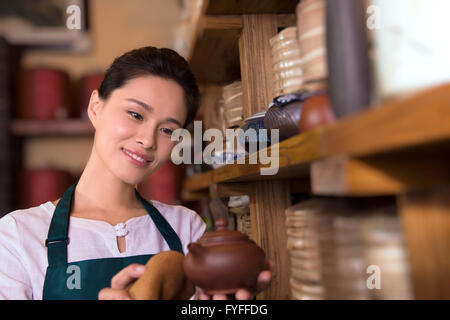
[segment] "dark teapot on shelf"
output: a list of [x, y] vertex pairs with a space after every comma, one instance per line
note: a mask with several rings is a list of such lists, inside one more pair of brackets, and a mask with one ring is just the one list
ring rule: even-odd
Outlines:
[[187, 277], [197, 286], [203, 289], [206, 294], [231, 294], [242, 288], [252, 289], [256, 287], [258, 275], [262, 271], [268, 269], [264, 251], [245, 235], [237, 231], [227, 229], [228, 220], [221, 218], [216, 221], [217, 231], [207, 233], [195, 243], [190, 243], [188, 246], [189, 251], [184, 260], [184, 270]]

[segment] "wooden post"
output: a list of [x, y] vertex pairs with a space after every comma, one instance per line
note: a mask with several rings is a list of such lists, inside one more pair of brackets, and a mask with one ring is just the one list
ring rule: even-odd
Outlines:
[[257, 298], [265, 300], [276, 300], [280, 299], [289, 300], [291, 294], [289, 282], [290, 274], [290, 256], [287, 247], [287, 238], [285, 222], [285, 211], [290, 205], [290, 191], [289, 184], [284, 181], [260, 181], [255, 183], [256, 192], [254, 196], [250, 196], [250, 215], [251, 219], [253, 240], [261, 246], [269, 259], [275, 262], [276, 266], [271, 285], [267, 291], [261, 293]]
[[269, 41], [271, 37], [275, 36], [277, 32], [277, 16], [272, 14], [265, 15], [243, 15], [243, 25], [242, 34], [239, 40], [240, 63], [243, 92], [244, 114], [246, 118], [257, 112], [266, 110], [273, 97], [274, 87], [271, 50]]
[[428, 191], [400, 196], [398, 200], [400, 217], [402, 218], [404, 231], [409, 252], [414, 290], [415, 299], [450, 299], [450, 257], [449, 253], [450, 241], [450, 186], [439, 190], [432, 191]]
[[[289, 182], [276, 181], [255, 181], [255, 192], [250, 198], [250, 212], [252, 227], [252, 234], [255, 242], [264, 249], [268, 258], [276, 263], [276, 267], [270, 288], [266, 291], [258, 295], [257, 299], [289, 299], [290, 295], [289, 277], [290, 273], [290, 260], [287, 249], [287, 239], [285, 223], [285, 210], [290, 204]], [[273, 97], [273, 77], [271, 51], [269, 39], [277, 34], [277, 15], [244, 15], [242, 34], [239, 40], [240, 61], [243, 90], [244, 114], [246, 118], [257, 112], [266, 110]]]

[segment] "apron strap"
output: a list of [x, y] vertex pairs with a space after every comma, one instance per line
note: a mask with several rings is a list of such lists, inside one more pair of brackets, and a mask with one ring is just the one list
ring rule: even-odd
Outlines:
[[59, 266], [67, 264], [67, 245], [69, 241], [68, 236], [68, 228], [71, 208], [72, 206], [73, 196], [76, 185], [76, 183], [67, 189], [58, 203], [55, 209], [50, 225], [47, 240], [44, 242], [47, 247], [47, 254], [49, 266]]
[[177, 251], [183, 254], [182, 244], [177, 234], [172, 227], [156, 208], [139, 194], [136, 188], [135, 192], [138, 199], [147, 211], [151, 217], [157, 228], [169, 246], [169, 249]]
[[[70, 215], [73, 199], [74, 192], [77, 182], [66, 190], [56, 207], [50, 225], [47, 239], [44, 244], [47, 246], [47, 254], [49, 267], [54, 267], [67, 265], [67, 245], [69, 241], [68, 234], [68, 230]], [[182, 245], [178, 235], [167, 221], [155, 207], [142, 197], [141, 197], [136, 188], [135, 190], [136, 196], [148, 213], [170, 248], [183, 254]]]

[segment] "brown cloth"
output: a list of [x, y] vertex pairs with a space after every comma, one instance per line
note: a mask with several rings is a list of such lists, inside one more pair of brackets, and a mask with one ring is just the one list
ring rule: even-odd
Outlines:
[[146, 272], [128, 288], [128, 292], [131, 298], [138, 300], [182, 300], [189, 299], [195, 292], [195, 288], [191, 281], [186, 278], [183, 267], [184, 255], [176, 251], [167, 251], [154, 255], [146, 264]]

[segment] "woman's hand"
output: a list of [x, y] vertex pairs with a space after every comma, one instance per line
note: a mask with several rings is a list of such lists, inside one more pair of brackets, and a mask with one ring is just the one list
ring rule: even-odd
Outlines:
[[[265, 290], [269, 287], [272, 277], [272, 272], [274, 271], [275, 265], [273, 261], [268, 261], [267, 264], [270, 270], [265, 270], [261, 272], [258, 276], [256, 289], [254, 291], [250, 291], [246, 289], [239, 289], [235, 294], [235, 300], [248, 300], [252, 299], [257, 294]], [[201, 289], [199, 287], [199, 296], [198, 296], [200, 300], [227, 300], [229, 297], [223, 294], [216, 294], [212, 296], [207, 294]]]
[[98, 297], [99, 300], [131, 300], [131, 298], [126, 290], [129, 285], [144, 274], [145, 269], [145, 265], [135, 264], [131, 264], [123, 269], [112, 278], [111, 283], [111, 288], [105, 288], [100, 291]]

